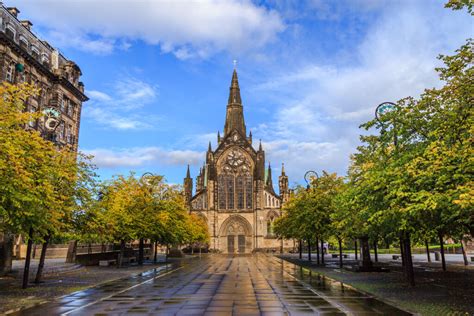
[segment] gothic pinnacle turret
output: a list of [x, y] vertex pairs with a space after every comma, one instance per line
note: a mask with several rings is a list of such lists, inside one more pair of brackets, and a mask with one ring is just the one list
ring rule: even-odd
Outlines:
[[246, 137], [246, 128], [244, 120], [243, 112], [243, 108], [240, 93], [240, 91], [237, 74], [235, 68], [234, 70], [231, 83], [229, 96], [228, 101], [226, 114], [226, 118], [224, 130], [224, 138], [228, 135], [234, 130], [238, 131], [242, 136], [242, 137]]
[[282, 202], [287, 202], [289, 198], [289, 194], [288, 175], [287, 177], [285, 172], [284, 165], [282, 162], [281, 174], [279, 178], [279, 191]]
[[192, 195], [193, 185], [193, 181], [190, 175], [190, 171], [189, 164], [187, 167], [186, 178], [184, 178], [184, 191], [186, 204], [190, 209]]

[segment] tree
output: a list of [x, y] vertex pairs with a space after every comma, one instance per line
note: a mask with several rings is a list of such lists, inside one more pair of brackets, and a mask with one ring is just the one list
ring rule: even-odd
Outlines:
[[[77, 162], [75, 153], [67, 147], [58, 148], [51, 142], [44, 139], [37, 130], [27, 128], [30, 122], [40, 120], [43, 114], [26, 112], [27, 99], [37, 94], [38, 90], [29, 84], [11, 85], [3, 82], [0, 87], [0, 155], [0, 227], [6, 236], [17, 234], [25, 235], [28, 243], [24, 272], [23, 287], [26, 288], [28, 284], [30, 257], [33, 240], [45, 241], [37, 278], [39, 282], [48, 240], [51, 236], [65, 231], [72, 211], [76, 205], [76, 181], [80, 167]], [[7, 247], [8, 253], [12, 250]]]

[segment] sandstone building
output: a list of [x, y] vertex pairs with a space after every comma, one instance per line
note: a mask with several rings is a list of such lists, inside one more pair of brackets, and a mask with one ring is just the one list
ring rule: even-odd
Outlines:
[[14, 84], [25, 82], [33, 84], [40, 89], [40, 94], [36, 97], [31, 97], [28, 101], [27, 110], [33, 112], [41, 111], [45, 114], [44, 118], [36, 122], [30, 122], [29, 128], [37, 129], [44, 137], [54, 141], [59, 145], [71, 145], [73, 149], [77, 150], [82, 103], [88, 99], [84, 92], [84, 85], [80, 80], [81, 70], [73, 61], [67, 60], [64, 56], [45, 41], [38, 38], [32, 31], [32, 22], [25, 20], [19, 20], [19, 10], [15, 8], [7, 8], [0, 4], [0, 81], [6, 81]]
[[207, 221], [211, 238], [210, 249], [226, 253], [249, 253], [260, 250], [271, 250], [278, 251], [282, 248], [290, 248], [290, 242], [277, 239], [273, 233], [273, 221], [281, 215], [281, 205], [287, 201], [289, 193], [288, 180], [283, 167], [279, 180], [279, 194], [275, 193], [270, 165], [266, 166], [265, 159], [265, 153], [260, 142], [257, 149], [253, 148], [252, 133], [247, 134], [237, 73], [234, 69], [226, 112], [226, 117], [223, 135], [217, 134], [217, 148], [213, 150], [210, 143], [206, 155], [206, 160], [204, 165], [196, 179], [196, 190], [193, 196], [193, 183], [188, 166], [187, 174], [184, 183], [185, 198], [190, 211], [201, 216]]

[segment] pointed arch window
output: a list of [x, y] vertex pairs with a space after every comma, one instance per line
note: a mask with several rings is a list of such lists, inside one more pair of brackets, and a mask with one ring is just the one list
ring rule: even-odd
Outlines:
[[275, 218], [273, 215], [269, 217], [267, 223], [267, 235], [270, 236], [274, 236], [274, 222]]
[[218, 207], [223, 210], [226, 209], [232, 210], [233, 209], [252, 209], [253, 205], [253, 178], [248, 174], [242, 174], [238, 175], [230, 174], [223, 174], [218, 176], [218, 185], [217, 189], [218, 197]]
[[236, 181], [236, 185], [237, 203], [237, 209], [244, 209], [244, 176], [241, 175], [237, 177]]

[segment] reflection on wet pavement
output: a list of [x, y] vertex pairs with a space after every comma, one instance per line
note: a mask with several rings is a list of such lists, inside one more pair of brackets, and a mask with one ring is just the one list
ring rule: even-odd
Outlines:
[[20, 315], [108, 315], [127, 314], [188, 315], [317, 315], [409, 315], [403, 311], [347, 287], [340, 283], [318, 275], [296, 265], [274, 257], [261, 255], [231, 257], [215, 255], [187, 261], [152, 270], [142, 274], [121, 280], [111, 282], [95, 288], [71, 294], [57, 301], [23, 311]]

